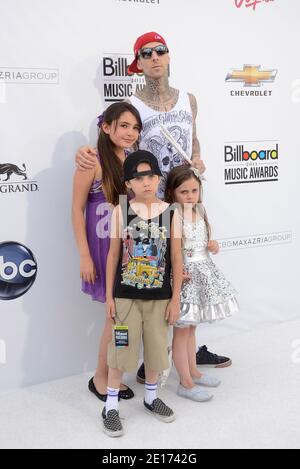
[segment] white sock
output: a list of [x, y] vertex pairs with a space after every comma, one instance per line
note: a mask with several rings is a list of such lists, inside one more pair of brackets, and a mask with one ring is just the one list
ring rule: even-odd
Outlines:
[[157, 383], [153, 384], [152, 384], [145, 382], [145, 402], [150, 405], [154, 402], [153, 401], [157, 398]]
[[107, 387], [107, 398], [105, 406], [106, 410], [106, 414], [111, 410], [118, 410], [118, 399], [119, 389], [115, 389], [113, 388]]

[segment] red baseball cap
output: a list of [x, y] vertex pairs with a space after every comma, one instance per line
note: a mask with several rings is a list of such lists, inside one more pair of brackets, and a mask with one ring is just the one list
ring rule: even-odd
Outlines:
[[165, 39], [159, 34], [155, 32], [150, 32], [144, 34], [137, 39], [134, 46], [134, 52], [135, 58], [134, 60], [128, 68], [128, 72], [133, 74], [134, 73], [142, 73], [142, 71], [138, 68], [137, 63], [138, 58], [137, 56], [140, 49], [145, 45], [152, 42], [157, 42], [162, 44], [167, 45]]

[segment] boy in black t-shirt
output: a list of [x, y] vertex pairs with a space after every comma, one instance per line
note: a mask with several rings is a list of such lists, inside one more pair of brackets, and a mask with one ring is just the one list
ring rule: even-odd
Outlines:
[[[110, 436], [121, 436], [123, 432], [118, 410], [118, 394], [123, 372], [134, 372], [138, 362], [140, 342], [143, 336], [146, 377], [144, 407], [156, 417], [165, 422], [173, 422], [175, 413], [157, 397], [157, 384], [159, 373], [169, 367], [167, 348], [168, 342], [168, 326], [175, 323], [179, 314], [183, 264], [182, 260], [180, 224], [178, 214], [156, 196], [160, 180], [161, 174], [156, 157], [147, 151], [138, 151], [128, 156], [124, 165], [124, 176], [127, 187], [134, 193], [134, 198], [115, 208], [112, 219], [111, 242], [107, 263], [107, 313], [113, 324], [113, 338], [108, 351], [108, 362], [109, 370], [106, 407], [102, 411], [104, 432]], [[173, 273], [173, 281], [171, 287], [171, 269]]]

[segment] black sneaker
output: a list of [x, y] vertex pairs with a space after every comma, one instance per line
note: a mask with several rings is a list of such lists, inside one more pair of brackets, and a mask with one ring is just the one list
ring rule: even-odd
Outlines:
[[217, 368], [223, 368], [228, 367], [232, 365], [232, 360], [229, 358], [215, 354], [212, 353], [208, 351], [207, 346], [203, 345], [205, 346], [199, 347], [197, 354], [196, 352], [196, 362], [198, 366], [203, 366]]
[[[160, 373], [159, 380], [159, 386], [162, 387], [164, 386], [168, 378], [171, 371], [173, 365], [172, 352], [172, 347], [168, 347], [168, 352], [169, 368]], [[146, 379], [145, 374], [145, 367], [144, 363], [142, 363], [136, 374], [136, 381], [141, 384], [145, 384]]]
[[112, 410], [108, 411], [106, 416], [106, 410], [104, 406], [102, 413], [103, 423], [103, 429], [105, 434], [111, 437], [119, 437], [123, 435], [124, 433], [121, 421], [119, 416], [119, 412], [116, 410]]
[[158, 398], [156, 398], [151, 405], [147, 404], [144, 399], [144, 405], [146, 409], [147, 410], [151, 412], [156, 418], [166, 423], [169, 423], [175, 420], [175, 416], [173, 410], [166, 405], [163, 401]]
[[141, 384], [145, 384], [145, 367], [143, 362], [137, 372], [136, 378], [137, 382]]

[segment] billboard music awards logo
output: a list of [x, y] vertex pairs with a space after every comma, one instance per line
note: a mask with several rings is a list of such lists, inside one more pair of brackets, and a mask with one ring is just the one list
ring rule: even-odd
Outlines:
[[22, 165], [18, 165], [10, 163], [0, 163], [0, 194], [16, 193], [33, 192], [37, 192], [39, 189], [37, 181], [33, 181], [29, 180], [27, 176], [26, 165], [23, 163]]
[[234, 0], [235, 6], [238, 8], [244, 7], [248, 8], [252, 8], [253, 11], [256, 11], [256, 7], [261, 4], [264, 4], [273, 2], [276, 0]]
[[272, 182], [277, 182], [279, 177], [279, 143], [276, 141], [260, 141], [256, 142], [227, 142], [224, 147], [224, 162], [225, 166], [224, 173], [225, 185]]
[[18, 68], [0, 67], [0, 83], [13, 84], [59, 84], [59, 70], [57, 69], [27, 68]]
[[103, 99], [104, 97], [104, 102], [110, 103], [123, 101], [124, 99], [129, 98], [140, 88], [142, 88], [145, 84], [144, 74], [132, 74], [128, 73], [128, 67], [134, 58], [132, 54], [104, 54], [102, 61]]
[[37, 264], [33, 253], [25, 246], [19, 243], [9, 241], [11, 242], [4, 242], [0, 243], [0, 300], [13, 300], [22, 296], [31, 288], [35, 281], [37, 274]]
[[226, 77], [225, 82], [230, 83], [235, 83], [239, 85], [239, 87], [248, 88], [243, 90], [231, 89], [230, 95], [236, 97], [265, 97], [272, 96], [273, 91], [269, 89], [267, 90], [258, 89], [265, 85], [265, 84], [269, 84], [274, 82], [278, 72], [276, 69], [265, 69], [260, 65], [244, 65], [243, 69], [231, 69], [228, 73]]

